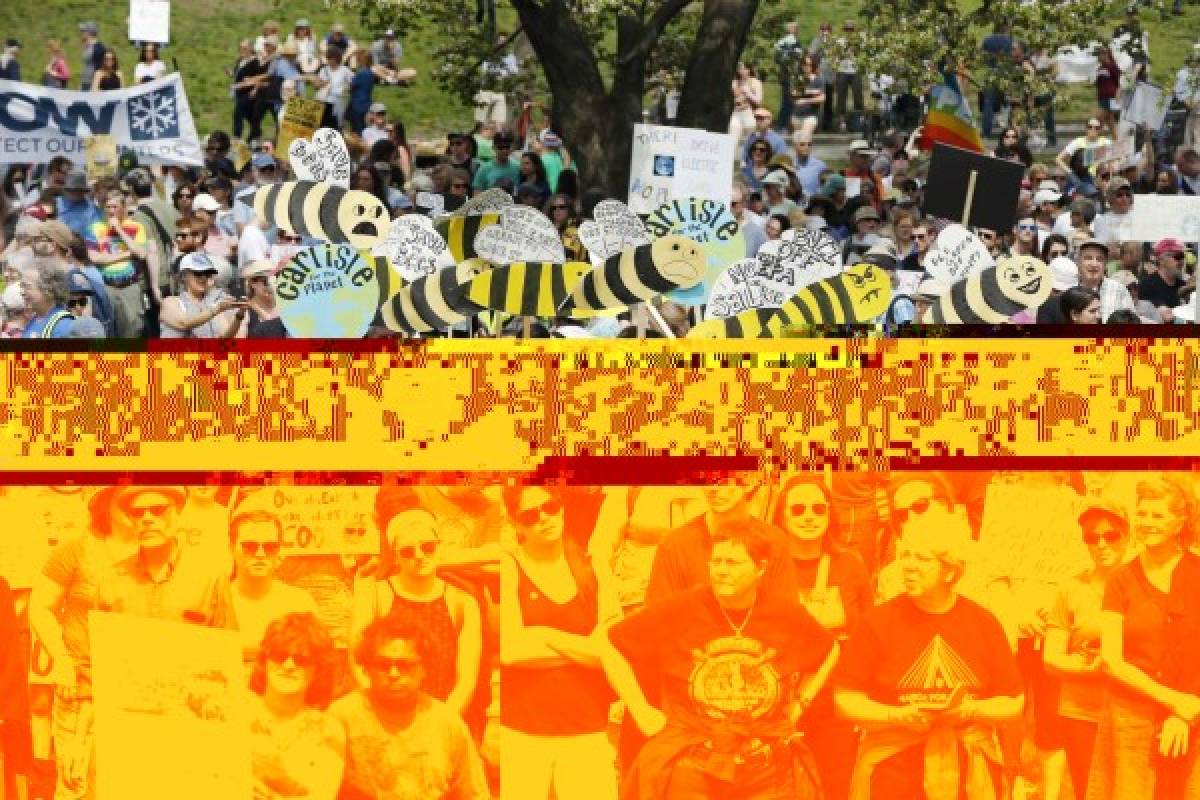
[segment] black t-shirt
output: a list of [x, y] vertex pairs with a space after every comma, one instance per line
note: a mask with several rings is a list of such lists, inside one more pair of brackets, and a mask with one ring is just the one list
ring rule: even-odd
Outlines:
[[1058, 325], [1067, 324], [1070, 322], [1063, 315], [1059, 296], [1052, 296], [1044, 303], [1038, 307], [1036, 314], [1036, 324], [1051, 324]]
[[720, 609], [709, 585], [679, 593], [656, 605], [647, 606], [611, 628], [608, 635], [616, 648], [633, 661], [654, 663], [661, 678], [662, 710], [669, 720], [711, 736], [727, 725], [749, 734], [767, 735], [787, 724], [786, 709], [800, 678], [816, 671], [828, 654], [834, 640], [796, 599], [761, 596], [747, 619], [745, 612], [729, 612], [735, 623], [746, 625], [738, 637]]
[[981, 606], [959, 595], [952, 610], [942, 614], [930, 614], [919, 609], [908, 595], [902, 595], [868, 612], [850, 635], [838, 664], [835, 686], [863, 691], [875, 701], [895, 705], [945, 702], [957, 687], [963, 686], [971, 698], [1022, 695], [1022, 680], [1008, 640], [997, 618]]
[[[267, 67], [256, 57], [252, 57], [241, 62], [236, 66], [234, 74], [234, 83], [239, 82], [246, 79], [267, 73]], [[236, 95], [240, 97], [247, 97], [252, 89], [250, 87], [242, 88], [236, 90]]]
[[1167, 284], [1157, 272], [1142, 276], [1139, 285], [1140, 299], [1149, 301], [1156, 307], [1163, 307], [1174, 308], [1180, 305], [1179, 291], [1184, 282], [1180, 276], [1174, 285]]

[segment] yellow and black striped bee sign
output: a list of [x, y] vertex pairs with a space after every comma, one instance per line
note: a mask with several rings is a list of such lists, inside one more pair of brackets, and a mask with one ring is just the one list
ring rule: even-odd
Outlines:
[[927, 313], [927, 321], [939, 324], [1000, 324], [1021, 311], [1039, 306], [1049, 298], [1052, 286], [1052, 278], [1046, 264], [1039, 259], [1029, 256], [1020, 256], [1002, 260], [995, 266], [972, 274], [954, 284]]
[[886, 311], [892, 296], [890, 275], [878, 266], [862, 263], [849, 267], [836, 277], [809, 285], [798, 292], [778, 309], [752, 309], [729, 318], [708, 320], [689, 331], [688, 338], [780, 338], [787, 328], [806, 326], [860, 324], [871, 322]]
[[484, 309], [466, 296], [468, 281], [487, 266], [477, 259], [439, 270], [397, 290], [383, 302], [379, 312], [382, 322], [389, 330], [411, 334], [444, 330], [477, 314]]
[[649, 244], [631, 248], [611, 257], [600, 267], [587, 274], [572, 291], [561, 311], [562, 315], [579, 318], [594, 316], [649, 300], [678, 288], [691, 288], [703, 279], [707, 265], [707, 257], [699, 245], [690, 239], [677, 235], [666, 235]]
[[372, 194], [358, 190], [348, 190], [327, 183], [307, 181], [292, 181], [259, 188], [249, 199], [249, 203], [257, 214], [269, 222], [295, 234], [321, 239], [336, 244], [348, 243], [358, 251], [371, 249], [386, 236], [390, 222], [389, 212], [382, 202]]
[[457, 263], [478, 257], [474, 244], [476, 236], [483, 229], [499, 223], [501, 214], [497, 213], [485, 213], [446, 218], [435, 226], [446, 242], [454, 261]]
[[557, 264], [541, 262], [518, 262], [496, 267], [472, 279], [467, 286], [467, 297], [476, 304], [492, 310], [502, 311], [515, 316], [555, 316], [581, 278], [593, 269], [591, 264], [580, 262]]

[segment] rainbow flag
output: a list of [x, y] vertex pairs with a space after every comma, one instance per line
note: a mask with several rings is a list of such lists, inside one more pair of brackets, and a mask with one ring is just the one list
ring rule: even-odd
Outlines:
[[935, 143], [941, 143], [977, 152], [983, 152], [983, 144], [979, 133], [975, 126], [968, 104], [960, 94], [948, 85], [941, 84], [934, 87], [931, 92], [930, 107], [923, 128], [923, 136], [922, 149], [931, 149]]

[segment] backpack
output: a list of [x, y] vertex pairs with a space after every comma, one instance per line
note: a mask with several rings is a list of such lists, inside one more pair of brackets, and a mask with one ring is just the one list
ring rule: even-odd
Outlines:
[[897, 294], [893, 296], [885, 313], [883, 321], [884, 325], [895, 326], [900, 324], [912, 324], [908, 322], [902, 323], [896, 321], [896, 308], [899, 301], [906, 300], [913, 302], [911, 297], [905, 294]]

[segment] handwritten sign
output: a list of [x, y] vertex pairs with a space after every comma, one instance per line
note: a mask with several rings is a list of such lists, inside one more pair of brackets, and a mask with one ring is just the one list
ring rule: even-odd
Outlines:
[[731, 192], [735, 145], [733, 136], [694, 129], [638, 124], [634, 126], [629, 189], [629, 208], [637, 214], [650, 213], [663, 204], [678, 199], [696, 197], [728, 204]]
[[979, 238], [959, 224], [950, 224], [939, 233], [934, 250], [927, 257], [924, 266], [930, 276], [946, 284], [953, 284], [976, 272], [995, 266], [995, 261]]
[[1129, 236], [1123, 238], [1136, 241], [1155, 242], [1163, 238], [1176, 238], [1186, 243], [1200, 242], [1200, 197], [1180, 195], [1137, 195], [1134, 199]]
[[440, 194], [433, 192], [417, 192], [415, 198], [414, 204], [418, 210], [423, 210], [431, 217], [438, 217], [445, 216], [445, 198]]
[[1123, 121], [1144, 126], [1151, 131], [1157, 131], [1162, 127], [1170, 103], [1171, 95], [1162, 88], [1147, 82], [1138, 82], [1129, 100], [1128, 107], [1123, 116]]
[[552, 222], [535, 208], [514, 205], [503, 210], [498, 224], [483, 229], [475, 237], [475, 250], [479, 255], [495, 264], [509, 264], [518, 262], [539, 261], [560, 264], [566, 261], [565, 251], [560, 237]]
[[278, 273], [276, 293], [280, 302], [280, 317], [289, 333], [296, 338], [363, 338], [378, 308], [379, 294], [378, 277], [373, 266], [348, 244], [306, 247], [295, 255]]
[[103, 177], [113, 177], [117, 174], [118, 160], [117, 146], [114, 137], [108, 134], [97, 134], [84, 138], [84, 143], [86, 162], [86, 171], [89, 181], [93, 182]]
[[137, 797], [170, 797], [176, 800], [251, 797], [250, 726], [244, 715], [245, 681], [237, 632], [132, 615], [92, 611], [89, 616], [94, 684], [97, 800], [124, 800]]
[[514, 205], [513, 198], [509, 193], [502, 189], [493, 188], [485, 191], [467, 200], [452, 216], [467, 216], [500, 212]]
[[377, 486], [289, 486], [254, 488], [238, 504], [238, 513], [248, 510], [264, 510], [279, 516], [284, 526], [283, 552], [287, 555], [356, 554], [378, 554], [380, 545], [379, 532], [372, 519]]
[[328, 128], [321, 128], [314, 133], [311, 140], [299, 138], [292, 141], [287, 150], [288, 159], [297, 179], [327, 183], [349, 189], [352, 170], [352, 163], [343, 138], [339, 132]]
[[629, 248], [651, 243], [643, 221], [625, 204], [615, 200], [604, 200], [597, 204], [593, 212], [593, 219], [585, 221], [580, 225], [578, 231], [579, 239], [587, 250], [594, 266], [600, 266], [609, 258]]
[[311, 138], [318, 129], [324, 113], [324, 102], [298, 97], [292, 97], [285, 105], [279, 123], [279, 131], [276, 152], [284, 159], [290, 158], [292, 141]]
[[799, 290], [813, 283], [833, 277], [841, 272], [840, 250], [832, 238], [823, 232], [788, 230], [783, 238], [765, 243], [754, 259], [744, 259], [735, 263], [722, 274], [714, 286], [706, 310], [706, 318], [725, 318], [753, 308], [778, 308]]
[[128, 26], [128, 37], [131, 42], [151, 42], [161, 44], [170, 43], [170, 0], [130, 0]]
[[712, 200], [692, 197], [673, 201], [656, 208], [646, 220], [646, 229], [655, 239], [672, 234], [682, 235], [700, 244], [705, 253], [707, 266], [705, 278], [698, 284], [687, 289], [677, 289], [668, 294], [669, 299], [687, 305], [700, 305], [706, 302], [715, 283], [727, 266], [743, 259], [745, 255], [745, 240], [737, 221], [724, 203]]
[[706, 308], [706, 319], [733, 317], [746, 310], [762, 308], [778, 308], [790, 297], [789, 293], [779, 291], [769, 286], [763, 279], [764, 265], [756, 258], [739, 260], [726, 269], [720, 276], [714, 286]]
[[448, 250], [446, 242], [434, 228], [430, 218], [419, 215], [405, 215], [391, 222], [387, 237], [374, 248], [373, 255], [385, 257], [408, 283], [435, 272]]

